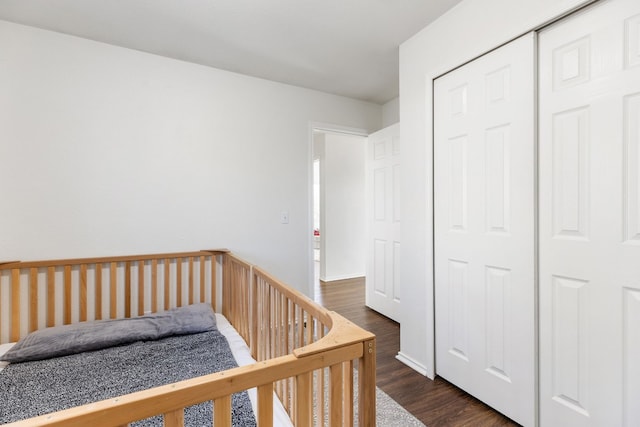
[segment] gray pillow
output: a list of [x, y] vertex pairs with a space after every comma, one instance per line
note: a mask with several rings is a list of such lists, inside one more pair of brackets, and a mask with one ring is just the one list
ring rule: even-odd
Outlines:
[[44, 359], [100, 349], [138, 341], [155, 340], [174, 335], [182, 335], [210, 331], [216, 329], [215, 315], [210, 304], [200, 303], [156, 313], [128, 319], [115, 319], [86, 322], [48, 328], [33, 332], [22, 339], [0, 358], [0, 360], [13, 363]]

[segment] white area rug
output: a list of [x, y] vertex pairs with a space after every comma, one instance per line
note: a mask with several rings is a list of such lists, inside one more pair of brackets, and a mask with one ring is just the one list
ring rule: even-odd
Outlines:
[[377, 406], [376, 411], [376, 422], [377, 426], [386, 427], [411, 427], [415, 426], [420, 427], [426, 426], [380, 389], [376, 386], [376, 402]]
[[[380, 427], [424, 427], [426, 426], [378, 387], [376, 387], [376, 425]], [[354, 407], [354, 425], [357, 425], [358, 415], [358, 409], [356, 404]], [[354, 368], [354, 383], [357, 384], [358, 371]], [[354, 401], [357, 401], [358, 390], [356, 386], [354, 392]]]
[[[378, 387], [376, 387], [376, 425], [379, 427], [425, 427], [425, 425]], [[358, 395], [358, 372], [355, 368], [353, 381], [355, 386], [353, 391], [354, 395], [354, 409], [353, 414], [354, 422], [354, 426], [358, 426], [358, 407], [356, 403]], [[324, 386], [325, 400], [324, 415], [325, 425], [328, 425], [329, 413], [328, 400], [328, 375], [325, 375], [325, 388]], [[314, 388], [314, 405], [317, 405], [317, 401]], [[314, 382], [317, 381], [317, 370], [314, 374]], [[318, 425], [317, 419], [314, 419], [314, 425]]]

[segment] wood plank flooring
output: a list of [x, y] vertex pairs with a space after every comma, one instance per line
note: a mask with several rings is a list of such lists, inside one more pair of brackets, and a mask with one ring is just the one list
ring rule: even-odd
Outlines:
[[377, 385], [392, 398], [429, 427], [460, 426], [517, 426], [517, 424], [438, 376], [434, 382], [398, 361], [395, 357], [399, 351], [399, 324], [364, 306], [365, 296], [364, 279], [354, 279], [325, 283], [316, 280], [316, 301], [375, 334], [377, 338]]

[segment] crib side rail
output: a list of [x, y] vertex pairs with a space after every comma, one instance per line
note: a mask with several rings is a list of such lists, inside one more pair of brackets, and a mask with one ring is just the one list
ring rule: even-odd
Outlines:
[[109, 257], [69, 259], [21, 262], [9, 262], [0, 264], [0, 343], [17, 341], [30, 332], [47, 327], [73, 323], [80, 321], [130, 317], [164, 310], [197, 302], [210, 302], [215, 308], [216, 298], [217, 257], [224, 254], [225, 250], [202, 251]]
[[354, 375], [355, 360], [345, 360], [340, 363], [309, 371], [297, 377], [291, 376], [284, 377], [273, 384], [275, 392], [291, 418], [297, 421], [297, 425], [324, 425], [326, 421], [334, 425], [352, 425], [354, 417], [354, 397], [359, 390], [356, 406], [360, 417], [366, 421], [375, 420], [375, 392], [375, 337], [340, 316], [319, 305], [305, 295], [284, 283], [261, 268], [245, 262], [228, 252], [224, 255], [223, 312], [250, 345], [252, 355], [258, 362], [293, 354], [303, 363], [305, 358], [325, 352], [330, 348], [337, 348], [358, 342], [366, 347], [357, 363], [358, 375], [357, 382]]

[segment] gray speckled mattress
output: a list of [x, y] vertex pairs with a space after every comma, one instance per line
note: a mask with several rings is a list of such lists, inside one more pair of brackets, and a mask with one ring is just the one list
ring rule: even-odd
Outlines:
[[[218, 330], [198, 334], [174, 336], [155, 341], [140, 341], [125, 345], [49, 359], [20, 363], [12, 363], [0, 372], [0, 424], [31, 417], [186, 379], [232, 368], [237, 366], [225, 337]], [[256, 426], [255, 419], [247, 393], [243, 392], [233, 396], [233, 411], [232, 418], [234, 426]], [[185, 409], [185, 424], [189, 426], [211, 425], [212, 413], [211, 401]], [[162, 422], [160, 416], [133, 423], [134, 426], [161, 426]]]

